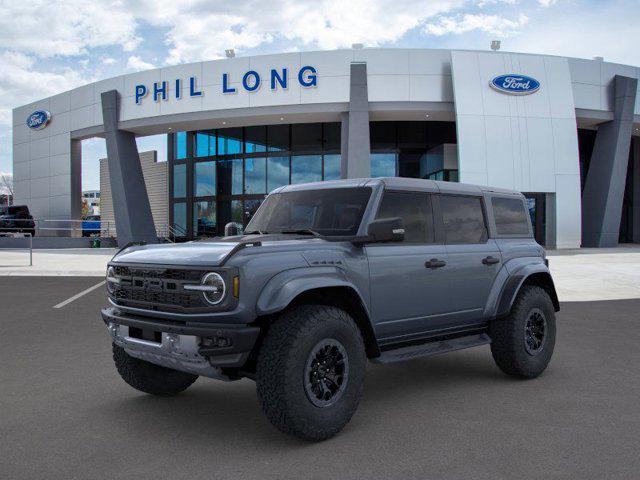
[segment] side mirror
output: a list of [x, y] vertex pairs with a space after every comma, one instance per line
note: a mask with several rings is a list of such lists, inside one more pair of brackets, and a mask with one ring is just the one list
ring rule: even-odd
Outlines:
[[371, 222], [368, 227], [368, 236], [370, 237], [370, 241], [375, 242], [399, 242], [403, 241], [405, 232], [402, 220], [398, 217], [391, 218], [385, 218], [377, 219]]
[[242, 225], [236, 222], [230, 222], [225, 225], [224, 230], [224, 235], [227, 236], [237, 236], [242, 234]]

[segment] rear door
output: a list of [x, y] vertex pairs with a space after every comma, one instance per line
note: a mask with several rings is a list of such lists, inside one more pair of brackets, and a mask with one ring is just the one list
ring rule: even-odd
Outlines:
[[376, 335], [381, 343], [396, 343], [419, 336], [429, 330], [437, 328], [443, 314], [447, 313], [450, 307], [447, 295], [446, 271], [448, 266], [445, 246], [434, 228], [433, 195], [425, 192], [385, 191], [376, 218], [401, 217], [405, 231], [405, 238], [403, 242], [369, 244], [365, 248], [369, 260], [371, 293], [371, 310]]
[[488, 238], [487, 218], [482, 197], [471, 195], [451, 195], [443, 194], [439, 198], [443, 224], [448, 262], [447, 276], [452, 289], [448, 292], [455, 308], [451, 317], [452, 322], [457, 325], [481, 322], [484, 309], [493, 283], [501, 264], [501, 255], [495, 240]]

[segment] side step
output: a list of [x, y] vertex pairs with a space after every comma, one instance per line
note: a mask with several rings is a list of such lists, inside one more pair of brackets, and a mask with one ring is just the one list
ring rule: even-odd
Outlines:
[[380, 356], [371, 360], [372, 362], [383, 364], [392, 363], [420, 357], [425, 357], [467, 348], [488, 344], [492, 341], [487, 334], [483, 333], [450, 339], [437, 341], [404, 347], [393, 350], [384, 351]]

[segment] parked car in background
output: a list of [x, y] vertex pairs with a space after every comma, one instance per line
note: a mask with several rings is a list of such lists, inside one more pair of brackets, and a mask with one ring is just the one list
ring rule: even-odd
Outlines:
[[5, 212], [0, 212], [0, 233], [28, 233], [35, 237], [35, 222], [29, 211], [29, 207], [24, 205], [20, 206], [15, 205], [7, 207]]
[[100, 235], [101, 229], [101, 219], [100, 215], [88, 215], [83, 218], [82, 225], [82, 233], [83, 237], [86, 237], [94, 235]]

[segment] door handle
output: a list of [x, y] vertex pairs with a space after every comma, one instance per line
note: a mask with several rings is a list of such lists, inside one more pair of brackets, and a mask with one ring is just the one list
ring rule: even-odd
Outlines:
[[425, 263], [425, 267], [428, 268], [440, 268], [445, 266], [446, 262], [445, 261], [434, 258], [432, 258], [432, 259], [426, 262]]
[[492, 256], [488, 256], [482, 259], [482, 263], [486, 265], [491, 265], [499, 263], [500, 261], [499, 259]]

